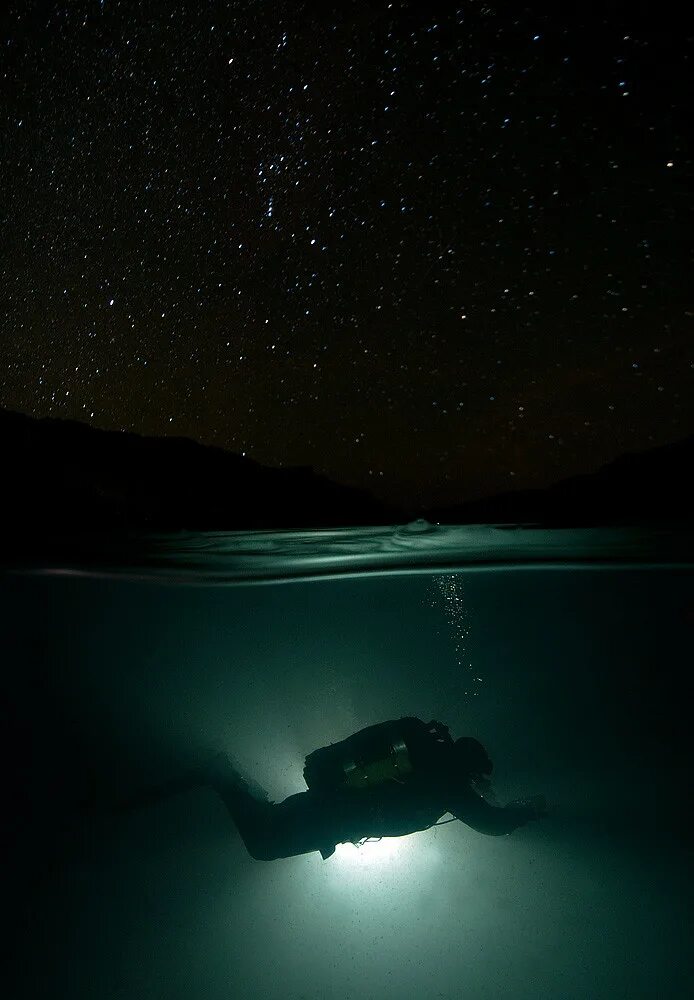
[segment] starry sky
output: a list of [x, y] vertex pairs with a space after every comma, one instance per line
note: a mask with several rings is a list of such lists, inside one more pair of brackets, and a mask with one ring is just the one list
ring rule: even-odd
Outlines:
[[14, 0], [0, 17], [0, 405], [36, 416], [71, 417], [101, 428], [190, 437], [275, 465], [306, 464], [342, 482], [365, 487], [386, 499], [424, 505], [460, 501], [510, 489], [538, 486], [596, 467], [621, 453], [677, 440], [694, 430], [694, 301], [691, 277], [693, 167], [689, 110], [693, 31], [670, 4], [516, 4], [345, 0], [341, 3], [93, 0]]

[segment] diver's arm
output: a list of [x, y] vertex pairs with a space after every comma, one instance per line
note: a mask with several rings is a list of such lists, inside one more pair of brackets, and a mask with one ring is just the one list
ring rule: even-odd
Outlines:
[[498, 807], [491, 805], [470, 788], [465, 794], [460, 796], [449, 811], [459, 819], [475, 830], [486, 835], [499, 836], [507, 834], [544, 814], [544, 803], [539, 796], [534, 800], [510, 803], [505, 807]]

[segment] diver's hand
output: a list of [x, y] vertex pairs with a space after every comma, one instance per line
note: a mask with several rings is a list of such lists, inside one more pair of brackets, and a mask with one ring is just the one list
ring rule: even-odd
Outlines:
[[545, 795], [535, 795], [512, 801], [505, 806], [506, 809], [512, 810], [523, 816], [526, 821], [535, 820], [547, 816], [547, 805]]

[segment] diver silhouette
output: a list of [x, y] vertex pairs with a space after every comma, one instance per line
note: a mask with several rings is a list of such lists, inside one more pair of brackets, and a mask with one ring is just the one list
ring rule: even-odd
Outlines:
[[130, 809], [201, 784], [210, 785], [220, 795], [250, 855], [257, 860], [273, 860], [318, 851], [324, 860], [332, 856], [338, 843], [359, 844], [373, 838], [402, 836], [434, 827], [447, 812], [480, 833], [495, 836], [507, 834], [546, 813], [545, 798], [540, 795], [514, 801], [501, 808], [486, 801], [482, 793], [492, 794], [489, 778], [494, 766], [482, 744], [467, 736], [453, 741], [446, 725], [408, 717], [373, 725], [336, 744], [316, 750], [305, 758], [304, 776], [308, 789], [277, 803], [269, 801], [263, 791], [242, 776], [225, 753], [218, 754], [208, 766], [181, 778], [134, 796], [120, 808]]

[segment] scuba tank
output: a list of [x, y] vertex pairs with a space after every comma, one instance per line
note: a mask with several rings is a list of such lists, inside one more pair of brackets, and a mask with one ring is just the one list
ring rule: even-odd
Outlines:
[[342, 741], [314, 751], [305, 757], [304, 778], [309, 789], [324, 792], [340, 788], [365, 789], [393, 781], [403, 783], [413, 771], [432, 762], [442, 744], [453, 744], [448, 728], [437, 722], [424, 723], [419, 719], [408, 717], [368, 727]]

